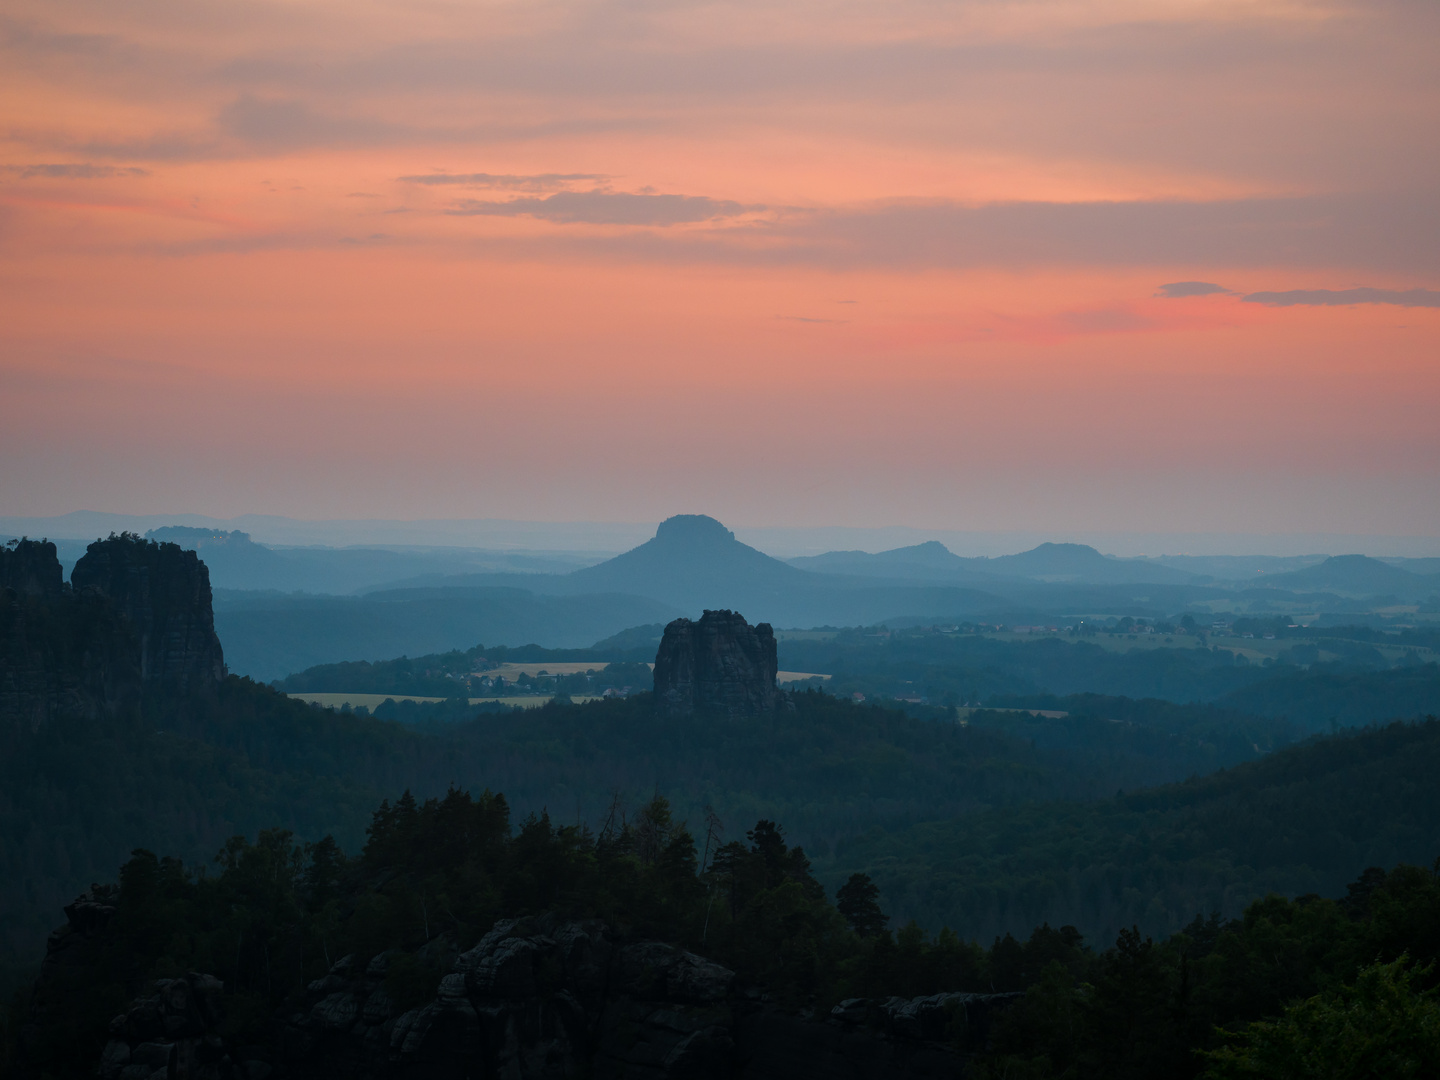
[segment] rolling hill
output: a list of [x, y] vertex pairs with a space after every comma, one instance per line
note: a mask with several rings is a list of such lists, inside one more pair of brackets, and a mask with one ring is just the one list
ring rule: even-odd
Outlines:
[[1411, 725], [1396, 724], [1302, 744], [1203, 778], [1087, 804], [1052, 804], [1007, 808], [862, 837], [835, 850], [837, 869], [869, 872], [880, 886], [888, 911], [931, 927], [948, 925], [964, 936], [986, 940], [1009, 931], [1021, 933], [1043, 922], [1075, 925], [1091, 939], [1112, 940], [1121, 928], [1138, 925], [1145, 934], [1168, 935], [1212, 909], [1231, 917], [1266, 893], [1337, 895], [1366, 868], [1404, 862], [1429, 867], [1440, 853], [1440, 789], [1432, 780], [1440, 764], [1440, 720]]
[[1440, 577], [1418, 574], [1363, 555], [1351, 554], [1330, 557], [1317, 565], [1267, 578], [1266, 582], [1270, 587], [1300, 591], [1323, 590], [1356, 597], [1393, 595], [1402, 600], [1418, 600], [1440, 591]]
[[443, 652], [482, 643], [519, 645], [536, 642], [555, 647], [585, 647], [637, 625], [670, 621], [679, 611], [656, 601], [631, 595], [593, 594], [570, 596], [543, 595], [514, 587], [398, 590], [359, 597], [295, 597], [219, 592], [215, 604], [215, 623], [231, 671], [265, 682], [319, 664]]

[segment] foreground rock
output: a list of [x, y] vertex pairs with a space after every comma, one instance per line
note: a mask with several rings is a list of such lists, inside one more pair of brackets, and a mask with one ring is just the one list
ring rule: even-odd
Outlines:
[[[600, 921], [566, 922], [548, 917], [501, 921], [472, 950], [449, 957], [432, 1002], [401, 1010], [392, 999], [386, 974], [405, 954], [343, 958], [309, 988], [301, 1005], [276, 1018], [268, 1042], [234, 1046], [221, 1038], [223, 996], [218, 981], [200, 974], [160, 982], [113, 1021], [98, 1070], [99, 1080], [282, 1080], [325, 1076], [358, 1080], [563, 1077], [626, 1078], [821, 1078], [918, 1080], [962, 1075], [967, 1052], [984, 1048], [993, 1015], [1020, 995], [947, 994], [925, 998], [845, 1001], [827, 1016], [783, 1013], [756, 990], [739, 988], [731, 970], [664, 942], [616, 942]], [[420, 954], [432, 962], [445, 948], [438, 940]]]
[[706, 611], [700, 620], [676, 619], [667, 626], [655, 660], [654, 687], [656, 707], [664, 716], [681, 717], [701, 712], [731, 717], [750, 716], [774, 710], [782, 698], [775, 684], [778, 667], [777, 648], [771, 625], [764, 623], [751, 627], [741, 614], [727, 610]]

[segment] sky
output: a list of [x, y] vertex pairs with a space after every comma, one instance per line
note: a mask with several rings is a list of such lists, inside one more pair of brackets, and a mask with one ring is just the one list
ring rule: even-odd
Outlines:
[[77, 510], [305, 517], [635, 521], [703, 511], [733, 526], [906, 525], [927, 529], [1440, 535], [1440, 4], [1247, 0], [1041, 0], [442, 2], [8, 0], [0, 20], [0, 516], [45, 516]]

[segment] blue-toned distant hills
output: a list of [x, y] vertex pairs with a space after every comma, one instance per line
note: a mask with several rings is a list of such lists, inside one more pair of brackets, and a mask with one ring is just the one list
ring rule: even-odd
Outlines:
[[[1295, 609], [1356, 615], [1378, 605], [1431, 604], [1440, 592], [1440, 576], [1364, 556], [1114, 558], [1080, 543], [1046, 543], [1019, 554], [988, 558], [959, 557], [935, 541], [880, 552], [838, 551], [782, 561], [741, 542], [723, 524], [705, 515], [679, 515], [660, 524], [653, 538], [619, 555], [586, 566], [595, 555], [449, 548], [272, 547], [254, 542], [246, 532], [183, 525], [152, 529], [148, 535], [196, 550], [208, 566], [216, 592], [216, 622], [232, 670], [268, 680], [321, 663], [425, 654], [483, 643], [581, 648], [626, 628], [728, 607], [780, 627], [910, 625], [971, 620], [1027, 624], [1110, 616], [1165, 619], [1193, 609], [1208, 621], [1211, 612]], [[1417, 569], [1431, 570], [1425, 560], [1408, 560]]]
[[[426, 654], [483, 643], [582, 648], [632, 626], [699, 614], [707, 608], [730, 608], [782, 628], [979, 619], [1026, 623], [1092, 614], [1166, 618], [1197, 602], [1244, 600], [1236, 587], [1257, 582], [1228, 583], [1149, 559], [1112, 559], [1085, 545], [1048, 543], [1023, 553], [995, 558], [961, 558], [936, 541], [879, 553], [841, 552], [781, 561], [739, 541], [722, 523], [704, 515], [679, 515], [662, 523], [651, 540], [598, 564], [571, 569], [530, 556], [511, 556], [508, 564], [491, 556], [485, 570], [473, 569], [475, 554], [456, 551], [396, 552], [374, 549], [272, 551], [234, 532], [224, 539], [194, 537], [222, 590], [247, 584], [249, 591], [217, 593], [217, 622], [233, 670], [269, 680], [320, 663]], [[1353, 610], [1371, 581], [1387, 597], [1421, 598], [1440, 589], [1437, 580], [1360, 556], [1348, 556], [1260, 578], [1267, 605], [1285, 585], [1317, 604], [1315, 594], [1334, 594], [1327, 610]], [[358, 582], [349, 598], [258, 595], [252, 590], [276, 575], [269, 589], [286, 590], [305, 578], [307, 559], [315, 581]], [[373, 581], [380, 573], [418, 568], [424, 572]]]

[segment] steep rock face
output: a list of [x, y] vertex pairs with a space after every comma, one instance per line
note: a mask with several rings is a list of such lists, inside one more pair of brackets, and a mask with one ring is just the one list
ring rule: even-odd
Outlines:
[[88, 720], [114, 717], [138, 706], [141, 687], [138, 640], [132, 628], [106, 599], [92, 595], [76, 595], [65, 589], [54, 544], [23, 541], [13, 549], [0, 551], [0, 573], [5, 584], [0, 590], [0, 732], [36, 731], [54, 719], [69, 718]]
[[139, 636], [142, 678], [193, 690], [219, 681], [224, 675], [223, 652], [214, 628], [211, 587], [207, 568], [194, 552], [170, 543], [154, 543], [129, 535], [115, 536], [91, 544], [72, 572], [72, 586], [78, 594], [95, 593], [108, 598], [131, 623]]
[[741, 614], [727, 610], [706, 611], [700, 620], [677, 619], [667, 626], [654, 664], [654, 689], [657, 709], [669, 716], [687, 716], [702, 711], [732, 717], [754, 715], [775, 709], [781, 697], [775, 685], [778, 666], [777, 647], [771, 625], [764, 623], [751, 627]]
[[58, 598], [63, 590], [63, 572], [57, 556], [56, 546], [52, 542], [23, 539], [0, 548], [0, 590], [11, 589], [20, 597]]
[[[158, 982], [112, 1022], [98, 1068], [99, 1080], [151, 1080], [161, 1069], [170, 1080], [287, 1080], [321, 1076], [362, 1080], [482, 1077], [554, 1077], [783, 1080], [800, 1075], [825, 1080], [918, 1080], [961, 1075], [967, 1053], [984, 1049], [993, 1015], [1023, 995], [942, 994], [922, 999], [847, 1000], [826, 1015], [785, 1013], [768, 1004], [760, 990], [738, 988], [731, 970], [664, 942], [615, 940], [601, 921], [565, 922], [549, 916], [502, 920], [472, 950], [451, 957], [430, 1004], [402, 1010], [391, 999], [386, 977], [393, 955], [343, 958], [310, 986], [300, 1005], [277, 1017], [268, 1044], [234, 1045], [221, 1038], [221, 983], [202, 974]], [[80, 952], [88, 936], [77, 925], [57, 936], [52, 947]], [[71, 919], [104, 917], [75, 906]]]

